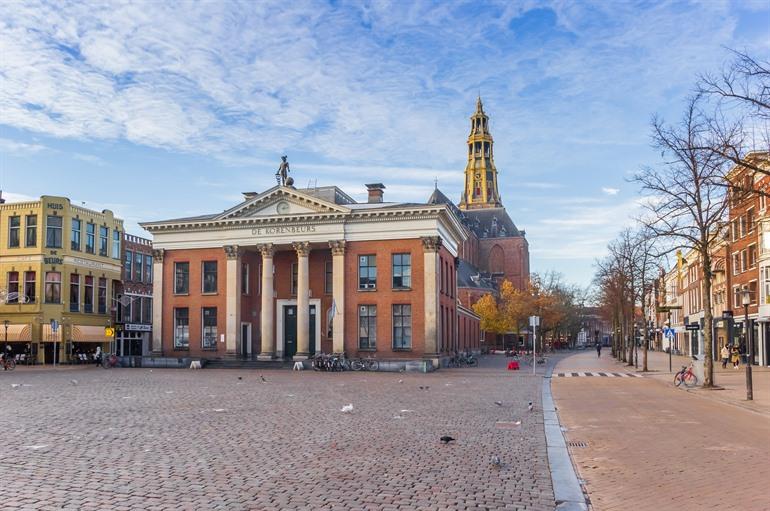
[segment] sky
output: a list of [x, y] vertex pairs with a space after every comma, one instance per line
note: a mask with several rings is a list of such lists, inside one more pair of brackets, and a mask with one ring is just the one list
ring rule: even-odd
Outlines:
[[458, 201], [463, 182], [469, 121], [479, 93], [490, 118], [501, 197], [511, 217], [528, 238], [533, 272], [559, 271], [567, 281], [589, 286], [597, 258], [604, 256], [607, 243], [624, 227], [632, 224], [640, 199], [638, 187], [627, 179], [643, 166], [659, 164], [660, 155], [650, 146], [650, 120], [654, 114], [675, 122], [700, 73], [718, 71], [729, 59], [729, 47], [763, 58], [770, 57], [770, 8], [765, 1], [640, 2], [626, 1], [520, 1], [486, 2], [358, 1], [54, 2], [0, 2], [0, 188], [8, 201], [58, 194], [94, 209], [110, 209], [124, 219], [129, 233], [149, 237], [137, 223], [221, 211], [239, 202], [246, 191], [262, 191], [272, 186], [281, 155], [287, 154], [297, 187], [337, 185], [358, 200], [366, 200], [365, 182], [384, 182], [387, 201], [425, 201], [436, 186]]

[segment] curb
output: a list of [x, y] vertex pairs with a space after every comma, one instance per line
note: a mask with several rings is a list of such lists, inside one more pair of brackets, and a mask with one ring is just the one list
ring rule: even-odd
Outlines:
[[557, 511], [588, 511], [588, 505], [573, 465], [561, 427], [551, 393], [551, 377], [553, 370], [553, 365], [546, 370], [542, 385], [542, 403], [548, 460]]

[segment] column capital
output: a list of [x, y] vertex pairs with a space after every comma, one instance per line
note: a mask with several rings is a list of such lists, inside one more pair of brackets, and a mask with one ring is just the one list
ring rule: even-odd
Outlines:
[[237, 259], [242, 253], [238, 245], [226, 245], [223, 247], [226, 254], [226, 259]]
[[155, 262], [163, 262], [164, 257], [165, 249], [153, 249], [152, 252], [153, 258]]
[[429, 236], [425, 237], [422, 237], [421, 240], [423, 244], [424, 250], [427, 252], [437, 252], [442, 245], [442, 239], [438, 236]]
[[272, 258], [275, 251], [273, 243], [265, 243], [267, 244], [262, 244], [256, 245], [261, 254], [263, 258], [266, 257]]
[[306, 241], [302, 242], [293, 242], [292, 245], [297, 253], [298, 257], [307, 257], [310, 252], [310, 243]]
[[332, 255], [337, 256], [344, 255], [345, 251], [345, 240], [333, 240], [328, 242], [331, 249]]

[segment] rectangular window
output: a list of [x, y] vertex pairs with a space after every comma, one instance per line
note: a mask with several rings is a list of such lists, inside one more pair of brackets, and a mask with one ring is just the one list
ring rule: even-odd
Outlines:
[[393, 304], [393, 349], [411, 349], [411, 335], [411, 305]]
[[392, 286], [396, 289], [406, 289], [411, 287], [411, 255], [407, 253], [402, 254], [392, 254]]
[[176, 262], [175, 265], [175, 294], [189, 294], [189, 262]]
[[754, 210], [753, 208], [749, 208], [746, 214], [747, 232], [750, 233], [754, 232], [755, 226], [754, 214]]
[[376, 255], [363, 255], [359, 257], [359, 289], [376, 289], [377, 272], [376, 267]]
[[749, 290], [750, 300], [751, 304], [753, 305], [757, 304], [757, 297], [758, 299], [757, 292], [758, 287], [757, 284], [758, 284], [756, 280], [754, 280], [749, 282], [748, 286]]
[[144, 271], [145, 277], [144, 282], [148, 284], [152, 283], [152, 256], [148, 255], [144, 255], [144, 263], [145, 267]]
[[127, 250], [125, 253], [125, 266], [124, 270], [126, 280], [132, 280], [133, 274], [132, 275], [133, 267], [133, 252]]
[[107, 314], [107, 279], [100, 277], [98, 281], [98, 302], [97, 302], [99, 314]]
[[62, 217], [50, 215], [51, 216], [47, 216], [46, 231], [46, 247], [51, 248], [62, 248]]
[[202, 264], [202, 271], [203, 275], [202, 284], [202, 293], [217, 293], [217, 261], [204, 261]]
[[94, 283], [93, 276], [85, 276], [84, 295], [84, 313], [93, 313], [93, 303]]
[[16, 248], [20, 246], [20, 240], [21, 218], [20, 216], [10, 216], [9, 219], [9, 240], [8, 244], [9, 248]]
[[733, 275], [738, 275], [740, 272], [740, 256], [737, 252], [733, 254], [733, 259], [732, 257], [733, 263]]
[[764, 190], [760, 190], [759, 193], [759, 200], [760, 210], [765, 210], [767, 205], [767, 196], [765, 195], [766, 191]]
[[189, 349], [189, 308], [174, 308], [174, 349]]
[[748, 251], [745, 249], [741, 251], [741, 272], [744, 272], [748, 270]]
[[763, 287], [764, 291], [763, 302], [765, 304], [770, 304], [770, 265], [763, 268], [762, 276], [763, 274]]
[[757, 263], [757, 247], [754, 243], [748, 247], [748, 256], [749, 268], [752, 269], [756, 267]]
[[91, 223], [87, 223], [86, 228], [86, 252], [91, 254], [95, 254], [95, 224]]
[[75, 219], [73, 218], [71, 222], [71, 249], [75, 251], [81, 251], [81, 235], [82, 223], [80, 219]]
[[142, 297], [142, 314], [141, 323], [152, 323], [152, 298], [146, 297]]
[[333, 262], [325, 262], [324, 288], [324, 292], [327, 294], [333, 294]]
[[130, 317], [132, 323], [141, 323], [141, 315], [142, 311], [141, 304], [141, 297], [135, 297], [132, 303], [131, 315]]
[[61, 303], [61, 272], [46, 272], [45, 277], [45, 303]]
[[241, 269], [241, 292], [244, 296], [249, 294], [249, 265], [244, 263]]
[[25, 247], [35, 247], [37, 243], [37, 215], [27, 215], [25, 221], [26, 219], [26, 224]]
[[361, 305], [359, 308], [359, 349], [376, 349], [376, 305]]
[[217, 334], [217, 307], [207, 307], [202, 309], [202, 349], [213, 350], [216, 350]]
[[142, 282], [143, 272], [143, 258], [141, 253], [136, 252], [134, 256], [134, 269], [133, 282]]
[[7, 277], [8, 277], [7, 284], [7, 292], [8, 294], [6, 300], [8, 301], [5, 303], [19, 303], [19, 273], [15, 271], [13, 272], [8, 272]]
[[32, 271], [28, 271], [24, 273], [24, 293], [26, 297], [28, 303], [34, 303], [36, 300], [36, 272]]
[[121, 233], [117, 230], [113, 230], [112, 251], [112, 258], [116, 259], [120, 259], [121, 239]]
[[99, 226], [99, 255], [105, 257], [109, 256], [108, 255], [109, 229], [105, 226]]
[[734, 286], [733, 289], [733, 297], [734, 299], [733, 304], [734, 309], [738, 309], [742, 307], [742, 295], [740, 286]]
[[738, 221], [739, 220], [735, 219], [731, 222], [731, 241], [735, 242], [739, 237], [739, 232]]
[[298, 282], [298, 263], [292, 263], [291, 268], [290, 294], [294, 296], [297, 294]]
[[70, 281], [70, 312], [78, 312], [80, 308], [80, 274], [71, 274]]

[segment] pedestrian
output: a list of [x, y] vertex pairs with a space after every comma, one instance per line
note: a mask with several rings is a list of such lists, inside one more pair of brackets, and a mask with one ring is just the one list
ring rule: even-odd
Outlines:
[[728, 361], [730, 357], [730, 351], [727, 344], [725, 344], [722, 348], [721, 350], [722, 368], [726, 368], [727, 366]]
[[99, 365], [101, 361], [102, 353], [101, 347], [97, 346], [94, 356], [94, 359], [95, 365]]
[[601, 356], [601, 344], [597, 342], [596, 347], [597, 354], [597, 358], [600, 358]]
[[731, 358], [733, 365], [734, 369], [739, 369], [740, 361], [740, 353], [739, 349], [737, 345], [733, 345], [731, 352]]

